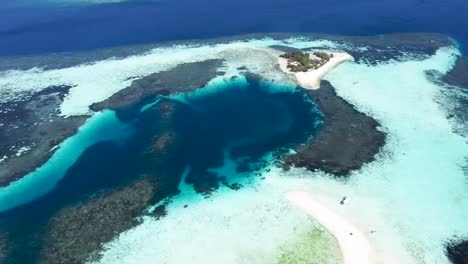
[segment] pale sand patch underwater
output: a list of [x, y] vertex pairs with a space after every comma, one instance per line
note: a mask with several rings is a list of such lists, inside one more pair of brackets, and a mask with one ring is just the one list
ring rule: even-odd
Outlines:
[[462, 168], [468, 153], [467, 140], [455, 133], [443, 110], [436, 100], [443, 88], [430, 81], [425, 71], [435, 70], [445, 74], [453, 65], [459, 53], [455, 48], [440, 48], [435, 55], [421, 61], [392, 62], [384, 63], [371, 67], [367, 65], [350, 63], [342, 65], [326, 77], [337, 90], [338, 94], [357, 106], [358, 109], [376, 118], [382, 125], [388, 135], [388, 142], [377, 160], [352, 175], [351, 182], [355, 185], [352, 191], [353, 203], [347, 209], [346, 217], [351, 219], [361, 230], [373, 225], [378, 232], [370, 238], [372, 245], [376, 246], [378, 254], [382, 257], [382, 263], [450, 263], [445, 255], [445, 243], [455, 236], [468, 236], [468, 188], [465, 174]]
[[338, 264], [343, 262], [341, 253], [336, 241], [330, 233], [322, 227], [304, 226], [302, 231], [298, 231], [296, 240], [287, 242], [282, 246], [280, 248], [281, 254], [277, 262], [279, 264], [295, 264], [299, 263], [316, 264]]
[[[388, 142], [376, 160], [354, 173], [347, 182], [335, 180], [328, 176], [303, 170], [294, 170], [290, 172], [272, 171], [266, 175], [266, 179], [251, 187], [233, 193], [220, 190], [208, 201], [191, 196], [175, 197], [168, 211], [167, 217], [158, 221], [147, 219], [139, 226], [122, 234], [119, 238], [106, 245], [100, 263], [177, 263], [191, 259], [193, 263], [213, 262], [232, 263], [245, 263], [245, 255], [257, 259], [248, 263], [275, 263], [279, 257], [276, 249], [282, 246], [279, 241], [294, 240], [295, 235], [291, 227], [303, 224], [305, 214], [299, 214], [281, 200], [284, 192], [291, 190], [301, 190], [313, 193], [318, 202], [343, 216], [367, 236], [380, 263], [450, 263], [445, 255], [445, 243], [455, 236], [468, 236], [468, 200], [466, 178], [461, 167], [468, 152], [466, 139], [454, 133], [451, 126], [439, 104], [434, 101], [440, 87], [428, 80], [425, 72], [432, 69], [445, 73], [450, 69], [459, 53], [455, 48], [442, 48], [435, 55], [419, 60], [398, 62], [394, 61], [374, 65], [346, 63], [331, 72], [325, 77], [336, 88], [337, 93], [380, 122], [388, 135]], [[351, 197], [351, 202], [344, 207], [338, 203], [344, 195]], [[189, 204], [189, 208], [183, 208], [183, 204]]]
[[[318, 260], [331, 264], [339, 263], [339, 253], [335, 239], [331, 235], [319, 234], [307, 239], [311, 232], [316, 233], [321, 228], [315, 221], [299, 210], [290, 206], [283, 196], [283, 192], [287, 186], [292, 184], [298, 189], [297, 182], [282, 179], [277, 172], [271, 171], [262, 183], [248, 185], [235, 192], [225, 188], [219, 189], [210, 199], [206, 199], [188, 190], [186, 185], [182, 187], [183, 193], [179, 196], [174, 198], [167, 208], [168, 215], [160, 220], [156, 220], [148, 218], [138, 227], [122, 234], [119, 238], [107, 245], [103, 257], [98, 263], [183, 263], [189, 260], [193, 263], [290, 263], [298, 258], [297, 254], [311, 257], [315, 260], [307, 263], [314, 263]], [[305, 245], [301, 248], [290, 249], [297, 241], [314, 243], [310, 248]]]

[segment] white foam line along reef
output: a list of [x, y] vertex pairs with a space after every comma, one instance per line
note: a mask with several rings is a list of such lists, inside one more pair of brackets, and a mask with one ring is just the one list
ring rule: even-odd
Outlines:
[[144, 54], [131, 56], [121, 59], [110, 58], [105, 60], [75, 66], [67, 68], [47, 70], [36, 68], [24, 71], [11, 70], [0, 73], [0, 101], [13, 100], [20, 95], [17, 93], [32, 90], [40, 90], [52, 85], [61, 85], [68, 84], [73, 86], [61, 108], [61, 114], [66, 116], [88, 114], [89, 110], [88, 105], [104, 100], [120, 90], [130, 85], [135, 76], [142, 76], [171, 69], [183, 63], [196, 62], [211, 59], [224, 59], [226, 63], [225, 74], [222, 78], [228, 79], [239, 74], [238, 66], [246, 66], [252, 73], [261, 75], [267, 79], [288, 84], [292, 81], [284, 73], [277, 69], [277, 57], [283, 53], [267, 47], [274, 45], [283, 45], [289, 41], [297, 41], [297, 47], [306, 45], [319, 46], [323, 45], [336, 47], [332, 42], [320, 40], [316, 41], [305, 41], [301, 39], [292, 39], [284, 41], [266, 38], [262, 39], [254, 39], [247, 41], [236, 41], [228, 43], [208, 45], [176, 45], [168, 47], [156, 48]]

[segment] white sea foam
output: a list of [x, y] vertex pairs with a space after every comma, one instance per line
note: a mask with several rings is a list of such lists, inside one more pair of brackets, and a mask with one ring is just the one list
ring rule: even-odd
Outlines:
[[[267, 174], [265, 180], [235, 192], [218, 191], [210, 200], [198, 200], [192, 196], [175, 197], [165, 218], [158, 221], [148, 219], [135, 228], [124, 233], [118, 238], [106, 245], [101, 263], [182, 263], [188, 261], [196, 263], [276, 263], [275, 248], [280, 247], [279, 241], [290, 240], [295, 234], [291, 232], [291, 226], [301, 225], [304, 217], [286, 206], [280, 198], [285, 191], [298, 190], [309, 192], [322, 204], [344, 216], [368, 236], [379, 263], [449, 263], [444, 253], [445, 243], [455, 236], [468, 236], [468, 188], [465, 176], [461, 167], [468, 152], [466, 139], [454, 133], [450, 124], [435, 99], [440, 88], [426, 78], [425, 71], [432, 70], [447, 72], [454, 64], [458, 51], [453, 48], [442, 48], [433, 56], [421, 61], [389, 62], [374, 66], [355, 63], [348, 63], [339, 67], [326, 77], [337, 90], [338, 94], [354, 104], [361, 110], [377, 119], [388, 134], [387, 144], [376, 160], [353, 174], [349, 181], [338, 181], [319, 173], [311, 173], [297, 168], [287, 173], [275, 170]], [[345, 195], [351, 198], [349, 203], [341, 206], [339, 202]], [[258, 261], [244, 259], [245, 256], [256, 256]], [[182, 204], [189, 204], [185, 210]]]
[[[234, 41], [230, 43], [207, 45], [177, 45], [169, 47], [156, 48], [145, 54], [130, 56], [123, 59], [109, 59], [92, 63], [61, 69], [45, 70], [36, 68], [25, 71], [10, 71], [0, 72], [0, 93], [2, 101], [11, 100], [19, 97], [21, 92], [40, 90], [52, 85], [60, 85], [67, 84], [73, 86], [69, 95], [61, 106], [61, 113], [67, 116], [85, 114], [89, 112], [89, 105], [104, 100], [116, 92], [130, 85], [132, 77], [145, 75], [170, 69], [182, 63], [194, 62], [216, 58], [224, 59], [226, 63], [224, 69], [227, 73], [218, 79], [226, 79], [239, 74], [238, 68], [243, 66], [248, 68], [250, 72], [261, 75], [267, 79], [292, 84], [285, 74], [278, 70], [276, 57], [280, 52], [265, 47], [272, 45], [283, 45], [295, 39], [283, 41], [266, 38], [241, 41]], [[307, 42], [309, 46], [331, 45], [328, 41], [319, 40]], [[298, 41], [296, 47], [306, 46], [304, 41]]]

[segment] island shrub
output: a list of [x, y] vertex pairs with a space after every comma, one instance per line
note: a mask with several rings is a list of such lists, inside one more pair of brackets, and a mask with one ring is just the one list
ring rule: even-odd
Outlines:
[[328, 54], [324, 52], [314, 52], [314, 55], [321, 59], [320, 60], [316, 59], [311, 59], [309, 53], [304, 52], [300, 51], [294, 51], [296, 52], [286, 53], [279, 56], [288, 60], [288, 64], [287, 66], [290, 71], [295, 72], [305, 72], [311, 69], [317, 69], [326, 63], [330, 58]]
[[331, 58], [327, 53], [323, 52], [314, 52], [313, 54], [323, 60], [327, 61]]

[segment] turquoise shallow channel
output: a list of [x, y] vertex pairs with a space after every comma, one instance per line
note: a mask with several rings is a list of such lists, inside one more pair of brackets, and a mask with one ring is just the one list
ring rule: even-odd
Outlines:
[[[94, 195], [102, 190], [119, 187], [139, 177], [150, 175], [165, 183], [167, 194], [176, 193], [185, 170], [184, 181], [194, 187], [196, 191], [207, 194], [224, 184], [235, 186], [236, 177], [215, 169], [229, 163], [233, 170], [255, 180], [256, 172], [269, 166], [271, 153], [288, 152], [288, 146], [304, 142], [311, 137], [320, 126], [321, 115], [315, 104], [303, 92], [290, 87], [239, 77], [227, 82], [219, 82], [192, 93], [157, 98], [155, 103], [151, 103], [137, 111], [126, 109], [134, 115], [107, 110], [94, 116], [72, 137], [63, 143], [51, 159], [40, 168], [13, 184], [2, 189], [0, 193], [1, 218], [0, 229], [7, 230], [15, 245], [7, 263], [33, 263], [37, 257], [38, 245], [31, 242], [44, 224], [60, 209]], [[119, 120], [119, 116], [126, 118]]]

